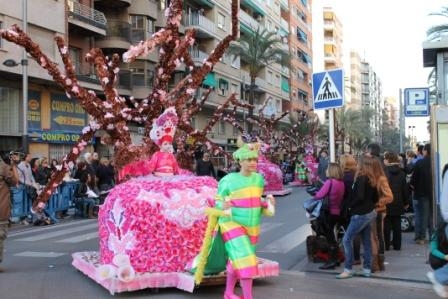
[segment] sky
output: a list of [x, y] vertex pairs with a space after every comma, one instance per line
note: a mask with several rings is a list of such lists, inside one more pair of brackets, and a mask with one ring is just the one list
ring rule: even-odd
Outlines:
[[[321, 4], [332, 7], [343, 25], [344, 54], [345, 60], [349, 55], [349, 50], [354, 49], [364, 58], [368, 61], [381, 80], [383, 87], [383, 97], [391, 96], [399, 99], [399, 89], [410, 88], [427, 87], [427, 77], [431, 68], [423, 68], [422, 42], [426, 40], [426, 30], [431, 26], [444, 21], [448, 23], [448, 19], [428, 15], [432, 12], [440, 12], [442, 4], [448, 6], [448, 1], [430, 0], [411, 1], [405, 0], [313, 0], [314, 17]], [[411, 134], [408, 128], [411, 124], [416, 127], [413, 131], [419, 141], [424, 141], [429, 139], [426, 127], [427, 118], [417, 117], [406, 119], [405, 123], [406, 135]]]

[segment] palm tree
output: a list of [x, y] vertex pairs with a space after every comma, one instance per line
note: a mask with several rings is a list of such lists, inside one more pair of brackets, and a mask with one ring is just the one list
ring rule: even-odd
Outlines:
[[[274, 32], [258, 28], [249, 34], [242, 34], [237, 43], [232, 43], [228, 49], [228, 54], [236, 56], [234, 57], [240, 56], [242, 61], [246, 62], [248, 66], [250, 79], [249, 100], [249, 104], [253, 106], [248, 110], [248, 117], [249, 119], [253, 117], [253, 108], [255, 97], [255, 90], [256, 86], [255, 81], [261, 70], [267, 66], [276, 63], [283, 65], [288, 65], [290, 61], [290, 54], [279, 48], [283, 43], [280, 37]], [[248, 122], [248, 132], [252, 132], [252, 123]]]
[[[445, 24], [440, 24], [432, 26], [426, 31], [427, 41], [434, 41], [442, 39], [448, 36], [448, 23], [443, 23]], [[430, 98], [435, 99], [437, 91], [437, 73], [435, 67], [429, 74], [427, 81], [430, 89]], [[448, 6], [442, 7], [440, 12], [429, 13], [432, 16], [439, 16], [448, 18]]]
[[[446, 24], [440, 24], [432, 26], [428, 29], [426, 33], [428, 41], [432, 41], [440, 39], [444, 37], [444, 36], [448, 36], [448, 23], [444, 23]], [[430, 13], [431, 16], [439, 16], [448, 18], [448, 6], [443, 6], [445, 7], [442, 7], [440, 12], [438, 12]]]

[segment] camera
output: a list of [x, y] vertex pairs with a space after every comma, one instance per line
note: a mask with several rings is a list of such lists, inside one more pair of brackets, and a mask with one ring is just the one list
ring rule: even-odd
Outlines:
[[9, 157], [10, 163], [19, 164], [21, 160], [25, 157], [25, 154], [21, 152], [17, 151], [12, 151], [9, 153]]

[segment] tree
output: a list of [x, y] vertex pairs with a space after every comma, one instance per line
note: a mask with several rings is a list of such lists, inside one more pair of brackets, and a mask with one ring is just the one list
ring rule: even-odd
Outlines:
[[[288, 65], [290, 61], [290, 55], [279, 47], [283, 44], [283, 42], [277, 33], [258, 28], [250, 34], [242, 34], [237, 43], [232, 43], [228, 49], [228, 54], [236, 56], [234, 57], [240, 56], [242, 61], [246, 62], [248, 66], [250, 79], [249, 98], [249, 105], [251, 105], [248, 110], [248, 118], [253, 118], [253, 114], [255, 95], [255, 90], [256, 86], [255, 81], [261, 70], [267, 66], [276, 63], [283, 65]], [[253, 126], [250, 121], [248, 124], [248, 132], [252, 131]]]
[[[448, 35], [448, 23], [442, 23], [444, 24], [440, 24], [432, 26], [428, 29], [426, 33], [428, 41], [432, 41], [439, 40], [443, 38]], [[438, 12], [430, 13], [431, 16], [439, 16], [443, 17], [448, 18], [448, 6], [443, 6], [445, 7], [442, 7], [440, 12]]]
[[[443, 23], [436, 25], [432, 26], [426, 31], [427, 41], [434, 41], [442, 39], [448, 36], [448, 23]], [[427, 80], [430, 90], [430, 98], [434, 100], [437, 96], [437, 73], [435, 68], [433, 68], [430, 73]], [[438, 16], [448, 18], [448, 6], [442, 7], [440, 12], [429, 13], [432, 16]]]

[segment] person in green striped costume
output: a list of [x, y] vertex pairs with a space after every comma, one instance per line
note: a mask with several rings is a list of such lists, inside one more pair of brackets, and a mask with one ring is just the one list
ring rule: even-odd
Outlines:
[[[226, 268], [226, 287], [224, 295], [224, 299], [235, 299], [239, 298], [252, 299], [252, 278], [258, 275], [257, 259], [255, 253], [260, 231], [261, 215], [274, 216], [275, 198], [270, 194], [263, 200], [264, 177], [256, 172], [258, 157], [258, 144], [245, 143], [233, 155], [234, 159], [238, 161], [241, 167], [239, 172], [229, 174], [220, 179], [214, 205], [213, 212], [208, 211], [209, 219], [208, 227], [201, 252], [195, 262], [196, 274], [196, 281], [200, 282], [203, 274], [218, 273]], [[243, 292], [243, 297], [236, 296], [233, 292], [238, 278]]]

